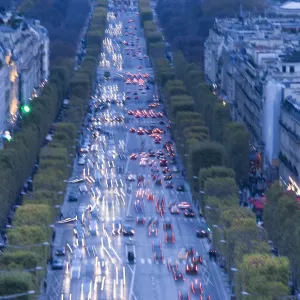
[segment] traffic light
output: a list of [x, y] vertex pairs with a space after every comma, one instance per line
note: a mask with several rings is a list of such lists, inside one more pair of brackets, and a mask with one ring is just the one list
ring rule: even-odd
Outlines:
[[28, 105], [26, 104], [21, 106], [21, 111], [26, 114], [30, 112], [31, 111], [31, 107]]

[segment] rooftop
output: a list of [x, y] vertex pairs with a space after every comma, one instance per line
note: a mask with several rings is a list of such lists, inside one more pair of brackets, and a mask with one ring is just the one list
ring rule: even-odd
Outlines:
[[300, 2], [288, 1], [290, 2], [287, 2], [280, 6], [281, 9], [292, 10], [300, 10]]

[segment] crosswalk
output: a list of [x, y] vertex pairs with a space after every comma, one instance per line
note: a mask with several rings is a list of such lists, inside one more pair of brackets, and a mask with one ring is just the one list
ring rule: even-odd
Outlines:
[[[197, 223], [198, 221], [198, 219], [196, 218], [189, 218], [178, 216], [173, 216], [167, 215], [166, 217], [172, 220], [173, 221], [180, 221], [188, 224], [193, 223]], [[101, 222], [106, 223], [110, 223], [112, 222], [112, 218], [108, 218], [102, 217], [100, 219]], [[153, 216], [146, 217], [146, 218], [149, 222]], [[162, 221], [164, 220], [164, 216], [163, 215]], [[135, 221], [135, 218], [133, 218], [132, 221]]]

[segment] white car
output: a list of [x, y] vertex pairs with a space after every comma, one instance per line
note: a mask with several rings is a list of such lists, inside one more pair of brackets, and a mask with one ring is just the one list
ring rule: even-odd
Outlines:
[[186, 255], [187, 251], [186, 248], [181, 248], [178, 253], [178, 259], [182, 260], [186, 259]]
[[81, 184], [79, 187], [80, 194], [81, 193], [88, 193], [88, 189], [86, 185], [85, 184]]
[[85, 165], [85, 158], [84, 157], [80, 157], [78, 161], [78, 165]]
[[187, 202], [180, 202], [178, 205], [177, 204], [178, 208], [182, 209], [186, 209], [190, 208], [190, 204]]

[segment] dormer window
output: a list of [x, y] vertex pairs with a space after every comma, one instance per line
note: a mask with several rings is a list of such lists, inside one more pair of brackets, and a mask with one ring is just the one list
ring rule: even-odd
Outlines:
[[290, 66], [290, 73], [295, 73], [295, 67], [294, 66]]
[[286, 71], [286, 66], [282, 66], [282, 72], [285, 73]]

